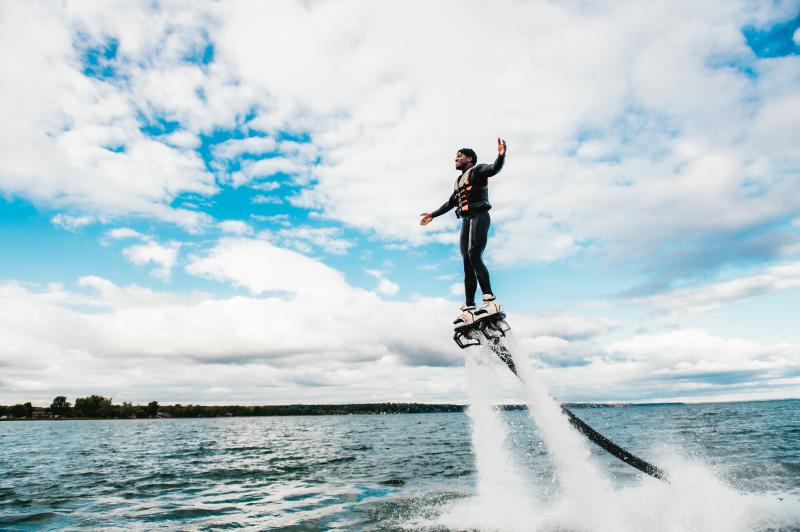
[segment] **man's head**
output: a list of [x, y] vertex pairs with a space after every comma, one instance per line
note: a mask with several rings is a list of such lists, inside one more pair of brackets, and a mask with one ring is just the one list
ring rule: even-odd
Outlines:
[[477, 160], [477, 156], [474, 150], [467, 148], [461, 148], [457, 153], [455, 160], [455, 168], [458, 170], [465, 170], [476, 164]]

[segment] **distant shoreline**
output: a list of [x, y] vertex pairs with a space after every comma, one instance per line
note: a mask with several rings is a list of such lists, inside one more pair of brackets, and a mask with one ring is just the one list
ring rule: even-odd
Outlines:
[[[79, 398], [73, 408], [68, 402], [54, 403], [49, 407], [37, 407], [29, 403], [6, 406], [0, 405], [0, 421], [52, 420], [143, 419], [185, 418], [250, 417], [266, 417], [352, 415], [426, 414], [431, 413], [460, 413], [466, 411], [467, 404], [393, 403], [320, 404], [256, 405], [159, 405], [155, 400], [143, 406], [129, 403], [113, 404], [110, 399], [95, 395], [87, 398]], [[742, 402], [738, 401], [692, 403], [678, 402], [644, 403], [619, 402], [615, 403], [594, 403], [582, 402], [564, 403], [568, 408], [615, 408], [711, 405]], [[527, 410], [527, 404], [504, 404], [497, 407], [505, 411]], [[799, 398], [759, 400], [744, 402], [793, 401]]]
[[[112, 404], [110, 399], [102, 398], [92, 410], [88, 410], [84, 403], [80, 403], [75, 407], [67, 406], [54, 413], [54, 409], [45, 407], [35, 407], [30, 404], [9, 406], [0, 406], [0, 421], [43, 420], [141, 419], [188, 418], [310, 416], [329, 415], [378, 415], [401, 414], [454, 413], [464, 412], [468, 406], [463, 404], [385, 403], [336, 404], [242, 405], [159, 405], [156, 401], [146, 405], [134, 405], [126, 402], [121, 405]], [[649, 404], [627, 403], [567, 403], [570, 408], [620, 408], [650, 406], [679, 405], [684, 403], [655, 403]], [[498, 407], [505, 411], [526, 410], [528, 405], [520, 404], [505, 404]]]

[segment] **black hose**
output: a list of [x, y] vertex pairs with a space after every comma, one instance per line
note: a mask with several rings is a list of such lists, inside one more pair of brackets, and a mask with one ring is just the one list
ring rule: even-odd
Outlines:
[[634, 455], [628, 451], [622, 448], [598, 432], [579, 418], [562, 403], [561, 409], [564, 414], [566, 414], [573, 427], [586, 436], [589, 440], [608, 452], [620, 460], [637, 469], [653, 477], [669, 483], [668, 477], [665, 471]]
[[[669, 483], [668, 477], [665, 471], [634, 455], [613, 442], [601, 434], [575, 415], [569, 408], [561, 403], [561, 410], [568, 418], [571, 425], [584, 435], [592, 442], [620, 460], [646, 474]], [[494, 343], [490, 346], [495, 353], [520, 380], [522, 380], [517, 371], [510, 353], [505, 346]]]

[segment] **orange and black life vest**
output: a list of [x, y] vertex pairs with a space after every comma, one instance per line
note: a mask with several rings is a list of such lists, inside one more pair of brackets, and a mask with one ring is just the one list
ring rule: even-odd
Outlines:
[[472, 175], [475, 166], [472, 166], [456, 179], [454, 187], [454, 192], [456, 203], [456, 213], [457, 217], [462, 217], [467, 215], [486, 211], [491, 208], [488, 195], [488, 182], [481, 186], [474, 185]]

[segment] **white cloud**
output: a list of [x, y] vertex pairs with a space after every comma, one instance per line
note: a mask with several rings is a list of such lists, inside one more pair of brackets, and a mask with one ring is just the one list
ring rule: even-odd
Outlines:
[[302, 226], [289, 228], [279, 230], [276, 234], [283, 243], [288, 246], [303, 252], [310, 252], [314, 248], [318, 248], [328, 253], [339, 255], [346, 254], [354, 243], [338, 237], [340, 229], [331, 227], [320, 227]]
[[51, 219], [51, 223], [56, 226], [70, 231], [74, 231], [82, 227], [93, 224], [98, 221], [95, 217], [90, 215], [78, 216], [73, 216], [62, 214], [58, 214]]
[[[698, 6], [663, 1], [641, 5], [601, 3], [589, 9], [543, 2], [502, 4], [503, 24], [482, 24], [482, 31], [465, 42], [460, 29], [497, 18], [497, 7], [480, 4], [427, 6], [424, 22], [407, 6], [388, 7], [356, 2], [257, 4], [248, 2], [160, 5], [67, 4], [56, 8], [30, 3], [13, 4], [2, 28], [6, 84], [0, 98], [5, 136], [0, 138], [0, 189], [38, 201], [104, 215], [135, 214], [177, 223], [197, 231], [211, 222], [204, 214], [171, 206], [179, 194], [214, 195], [218, 187], [195, 148], [199, 133], [240, 127], [253, 136], [216, 145], [212, 165], [246, 154], [279, 154], [259, 161], [248, 160], [223, 182], [239, 186], [276, 173], [288, 173], [305, 189], [292, 201], [352, 226], [376, 231], [381, 237], [418, 243], [446, 239], [453, 220], [442, 220], [425, 232], [416, 224], [418, 211], [431, 209], [446, 198], [454, 173], [450, 160], [456, 148], [473, 144], [483, 161], [491, 161], [497, 134], [511, 141], [507, 168], [492, 181], [493, 217], [498, 236], [489, 252], [504, 264], [563, 259], [598, 241], [618, 256], [658, 254], [664, 241], [755, 228], [800, 211], [800, 185], [791, 172], [797, 165], [797, 87], [800, 71], [792, 57], [757, 60], [741, 36], [741, 27], [767, 27], [790, 16], [787, 9], [770, 5], [721, 4]], [[104, 81], [83, 75], [80, 55], [88, 46], [101, 46], [113, 37], [118, 43], [117, 56], [109, 64], [120, 76]], [[179, 121], [179, 131], [153, 139], [140, 132], [144, 120]], [[213, 63], [188, 64], [206, 45], [214, 45]], [[274, 135], [287, 132], [310, 138], [310, 142], [276, 141]], [[469, 57], [475, 73], [470, 77], [453, 57]], [[281, 20], [281, 26], [264, 33], [264, 20]], [[415, 27], [413, 43], [406, 38], [407, 27]]]
[[532, 220], [525, 215], [516, 223], [505, 226], [504, 231], [497, 234], [490, 244], [489, 256], [500, 264], [513, 264], [521, 261], [553, 261], [571, 256], [578, 251], [579, 247], [568, 229], [558, 227], [554, 221], [539, 218]]
[[796, 29], [793, 35], [793, 40], [796, 45], [800, 46], [800, 28], [799, 28], [797, 29]]
[[259, 194], [251, 198], [251, 203], [258, 205], [263, 204], [283, 204], [283, 200], [278, 196], [270, 196]]
[[585, 340], [605, 334], [617, 328], [620, 324], [612, 319], [591, 317], [575, 313], [559, 312], [550, 312], [531, 315], [515, 316], [514, 325], [517, 336], [521, 338], [528, 337], [556, 337], [568, 340]]
[[[608, 354], [617, 360], [640, 367], [640, 371], [649, 373], [655, 381], [664, 378], [662, 386], [666, 387], [670, 382], [693, 379], [713, 385], [718, 375], [728, 373], [744, 373], [763, 374], [767, 378], [784, 378], [784, 370], [791, 370], [798, 367], [798, 347], [787, 344], [767, 346], [741, 339], [725, 339], [717, 337], [702, 329], [683, 329], [677, 331], [652, 335], [642, 335], [610, 345], [607, 349]], [[745, 375], [740, 382], [746, 385], [751, 379]]]
[[387, 296], [396, 296], [400, 289], [399, 285], [393, 282], [385, 277], [386, 272], [373, 269], [366, 269], [365, 272], [377, 280], [378, 284], [374, 290], [379, 294]]
[[269, 182], [251, 183], [250, 188], [257, 190], [268, 192], [273, 191], [280, 188], [281, 184], [277, 182], [273, 182], [267, 181]]
[[[142, 116], [152, 116], [150, 103], [136, 85], [147, 82], [148, 61], [159, 56], [161, 66], [168, 68], [180, 63], [180, 51], [168, 47], [178, 41], [190, 47], [205, 29], [203, 12], [179, 13], [168, 6], [164, 11], [140, 6], [110, 8], [101, 4], [66, 4], [54, 7], [35, 3], [8, 5], [0, 25], [0, 68], [3, 77], [15, 81], [4, 85], [0, 97], [0, 116], [4, 125], [0, 134], [0, 189], [46, 205], [81, 210], [108, 217], [131, 214], [166, 220], [196, 230], [207, 220], [204, 215], [169, 206], [179, 193], [215, 194], [214, 176], [207, 172], [199, 155], [185, 148], [190, 145], [188, 135], [167, 137], [165, 144], [142, 133]], [[119, 39], [119, 56], [113, 65], [131, 82], [97, 80], [82, 73], [81, 54], [84, 47], [101, 45], [113, 37]], [[155, 99], [171, 95], [168, 87], [153, 87]], [[197, 116], [213, 116], [207, 105]]]
[[[218, 298], [203, 293], [180, 297], [135, 286], [121, 287], [102, 277], [86, 276], [78, 283], [92, 294], [67, 292], [59, 285], [36, 290], [10, 282], [0, 285], [0, 358], [5, 366], [0, 382], [0, 401], [32, 400], [42, 404], [58, 394], [104, 393], [122, 399], [190, 402], [219, 402], [219, 398], [204, 391], [219, 386], [236, 390], [226, 398], [231, 402], [263, 402], [263, 386], [270, 386], [272, 402], [377, 401], [393, 400], [456, 401], [466, 398], [460, 366], [463, 354], [450, 340], [451, 301], [426, 298], [413, 301], [388, 301], [347, 284], [338, 272], [296, 253], [253, 240], [239, 239], [225, 241], [189, 266], [196, 274], [238, 284], [267, 297], [241, 296]], [[573, 315], [514, 316], [513, 322], [522, 350], [539, 362], [539, 371], [561, 400], [690, 399], [784, 397], [796, 394], [800, 347], [787, 344], [763, 345], [741, 339], [722, 339], [698, 328], [636, 336], [601, 347], [596, 336], [609, 328], [609, 322]], [[294, 295], [288, 299], [269, 296], [270, 290], [284, 285], [273, 280], [299, 270], [297, 282], [286, 281]], [[305, 271], [315, 273], [313, 279], [328, 276], [324, 285], [302, 282]], [[404, 316], [404, 330], [398, 330], [396, 316]]]
[[201, 143], [199, 138], [195, 134], [185, 131], [178, 131], [168, 135], [164, 138], [165, 142], [173, 147], [187, 149], [195, 149], [199, 147]]
[[127, 248], [123, 249], [124, 256], [131, 262], [137, 265], [143, 265], [151, 263], [157, 265], [150, 273], [154, 276], [162, 280], [166, 281], [170, 279], [172, 270], [176, 263], [181, 244], [177, 242], [170, 242], [164, 245], [158, 243], [154, 241], [150, 241], [145, 243], [131, 246]]
[[227, 220], [219, 222], [219, 226], [222, 231], [226, 233], [241, 235], [248, 234], [252, 232], [252, 228], [246, 222], [239, 220]]
[[[280, 184], [275, 182], [259, 182], [253, 181], [259, 178], [269, 177], [279, 173], [294, 175], [307, 174], [317, 155], [318, 148], [310, 144], [287, 141], [278, 142], [271, 137], [254, 136], [240, 139], [231, 139], [215, 147], [214, 152], [215, 157], [225, 160], [233, 160], [245, 154], [252, 155], [277, 154], [271, 157], [259, 159], [246, 159], [241, 161], [241, 169], [230, 174], [223, 173], [234, 187], [245, 185], [258, 190], [270, 191], [279, 188]], [[220, 168], [225, 167], [218, 161], [212, 164]]]
[[256, 155], [260, 155], [272, 152], [277, 149], [277, 143], [272, 137], [249, 137], [241, 139], [232, 139], [215, 146], [214, 151], [215, 157], [226, 159], [232, 159], [240, 156], [244, 154]]
[[396, 296], [400, 289], [399, 285], [385, 278], [380, 279], [376, 290], [379, 294], [389, 296]]
[[231, 184], [236, 187], [248, 184], [255, 179], [269, 177], [279, 173], [292, 174], [302, 173], [306, 170], [302, 165], [290, 159], [278, 156], [254, 161], [250, 160], [243, 161], [241, 171], [234, 172], [230, 177]]
[[264, 222], [273, 223], [285, 227], [289, 227], [291, 224], [290, 218], [288, 214], [264, 215], [251, 214], [250, 217], [252, 219], [260, 222]]
[[[215, 385], [236, 389], [240, 400], [263, 402], [263, 386], [275, 387], [271, 401], [332, 401], [345, 396], [365, 400], [444, 398], [461, 388], [445, 377], [461, 360], [461, 354], [448, 337], [449, 323], [436, 319], [451, 303], [437, 298], [416, 302], [386, 302], [373, 293], [349, 286], [339, 272], [297, 253], [252, 239], [228, 239], [190, 263], [187, 269], [197, 275], [243, 286], [256, 295], [215, 298], [208, 296], [178, 297], [135, 287], [120, 287], [100, 277], [84, 277], [79, 284], [94, 291], [92, 296], [66, 292], [60, 287], [37, 291], [10, 284], [0, 286], [0, 358], [14, 369], [3, 373], [0, 398], [22, 391], [13, 384], [23, 378], [42, 383], [43, 396], [58, 390], [114, 389], [113, 397], [161, 393], [186, 393], [196, 402], [208, 387], [208, 371], [215, 373]], [[418, 335], [406, 335], [396, 324], [396, 315], [410, 315]], [[290, 292], [290, 297], [273, 297], [271, 291]], [[47, 335], [39, 334], [51, 322]]]
[[156, 307], [165, 305], [197, 303], [209, 297], [207, 294], [197, 293], [188, 296], [184, 296], [163, 292], [157, 292], [147, 288], [135, 285], [121, 287], [102, 277], [90, 275], [82, 277], [78, 280], [78, 285], [83, 288], [90, 288], [95, 291], [93, 296], [85, 296], [81, 294], [71, 294], [63, 301], [69, 304], [115, 308], [122, 308], [134, 306], [139, 307]]
[[148, 239], [148, 237], [137, 231], [131, 228], [125, 227], [118, 227], [110, 230], [106, 232], [106, 237], [114, 240], [135, 238], [136, 239]]
[[232, 283], [246, 288], [255, 294], [275, 291], [309, 295], [325, 298], [332, 294], [347, 292], [347, 285], [342, 274], [319, 262], [292, 251], [277, 247], [265, 241], [229, 238], [223, 240], [205, 256], [194, 256], [186, 268], [190, 274]]
[[[584, 346], [578, 365], [570, 361], [570, 353], [581, 349], [581, 345], [565, 346], [561, 340], [551, 340], [550, 345], [540, 340], [541, 353], [533, 358], [549, 362], [539, 369], [548, 381], [554, 385], [551, 391], [562, 399], [583, 400], [605, 396], [610, 400], [630, 400], [685, 401], [763, 399], [795, 396], [799, 381], [795, 376], [800, 365], [800, 346], [787, 344], [765, 345], [740, 339], [726, 339], [717, 337], [702, 329], [682, 329], [667, 333], [638, 336], [611, 344], [605, 348], [595, 345]], [[568, 364], [558, 364], [559, 359], [567, 359]]]
[[634, 301], [640, 304], [655, 307], [658, 311], [674, 317], [697, 314], [715, 309], [727, 304], [756, 296], [788, 290], [800, 285], [800, 261], [777, 266], [769, 267], [758, 273], [715, 283], [680, 288], [646, 297], [634, 298]]
[[279, 143], [279, 151], [293, 159], [303, 163], [309, 164], [314, 163], [321, 154], [320, 148], [312, 143], [291, 141], [284, 140]]
[[[416, 224], [418, 211], [431, 209], [446, 198], [454, 173], [449, 162], [456, 148], [472, 143], [484, 162], [493, 159], [493, 137], [506, 135], [510, 142], [508, 166], [491, 184], [498, 239], [490, 252], [502, 263], [557, 260], [579, 252], [589, 242], [602, 242], [621, 256], [658, 254], [660, 244], [671, 239], [754, 227], [800, 209], [798, 182], [788, 176], [797, 159], [789, 147], [799, 141], [792, 98], [797, 86], [797, 67], [791, 59], [756, 60], [746, 46], [740, 28], [750, 25], [769, 25], [787, 14], [770, 6], [675, 6], [670, 2], [635, 6], [631, 4], [597, 4], [592, 11], [545, 3], [503, 4], [503, 24], [489, 25], [466, 43], [459, 29], [496, 16], [494, 8], [477, 3], [455, 11], [448, 5], [426, 6], [425, 22], [405, 6], [387, 11], [367, 4], [333, 2], [308, 6], [228, 4], [216, 34], [220, 60], [233, 64], [243, 80], [270, 93], [278, 103], [252, 120], [253, 127], [303, 127], [311, 133], [312, 143], [321, 149], [322, 163], [312, 171], [317, 182], [299, 196], [297, 204], [322, 211], [325, 216], [390, 237], [422, 242], [426, 236]], [[470, 83], [453, 57], [470, 57], [480, 82]], [[289, 38], [296, 43], [290, 53], [265, 60], [258, 50], [279, 48]], [[258, 21], [275, 17], [284, 21], [280, 30], [257, 33]], [[755, 80], [727, 64], [754, 68], [760, 74]], [[750, 195], [740, 184], [753, 182], [763, 193]], [[414, 25], [415, 41], [408, 44], [404, 30]], [[387, 201], [386, 183], [401, 183]], [[766, 125], [751, 129], [751, 119]], [[419, 144], [420, 130], [425, 132], [426, 142]], [[516, 50], [513, 56], [497, 50]]]

